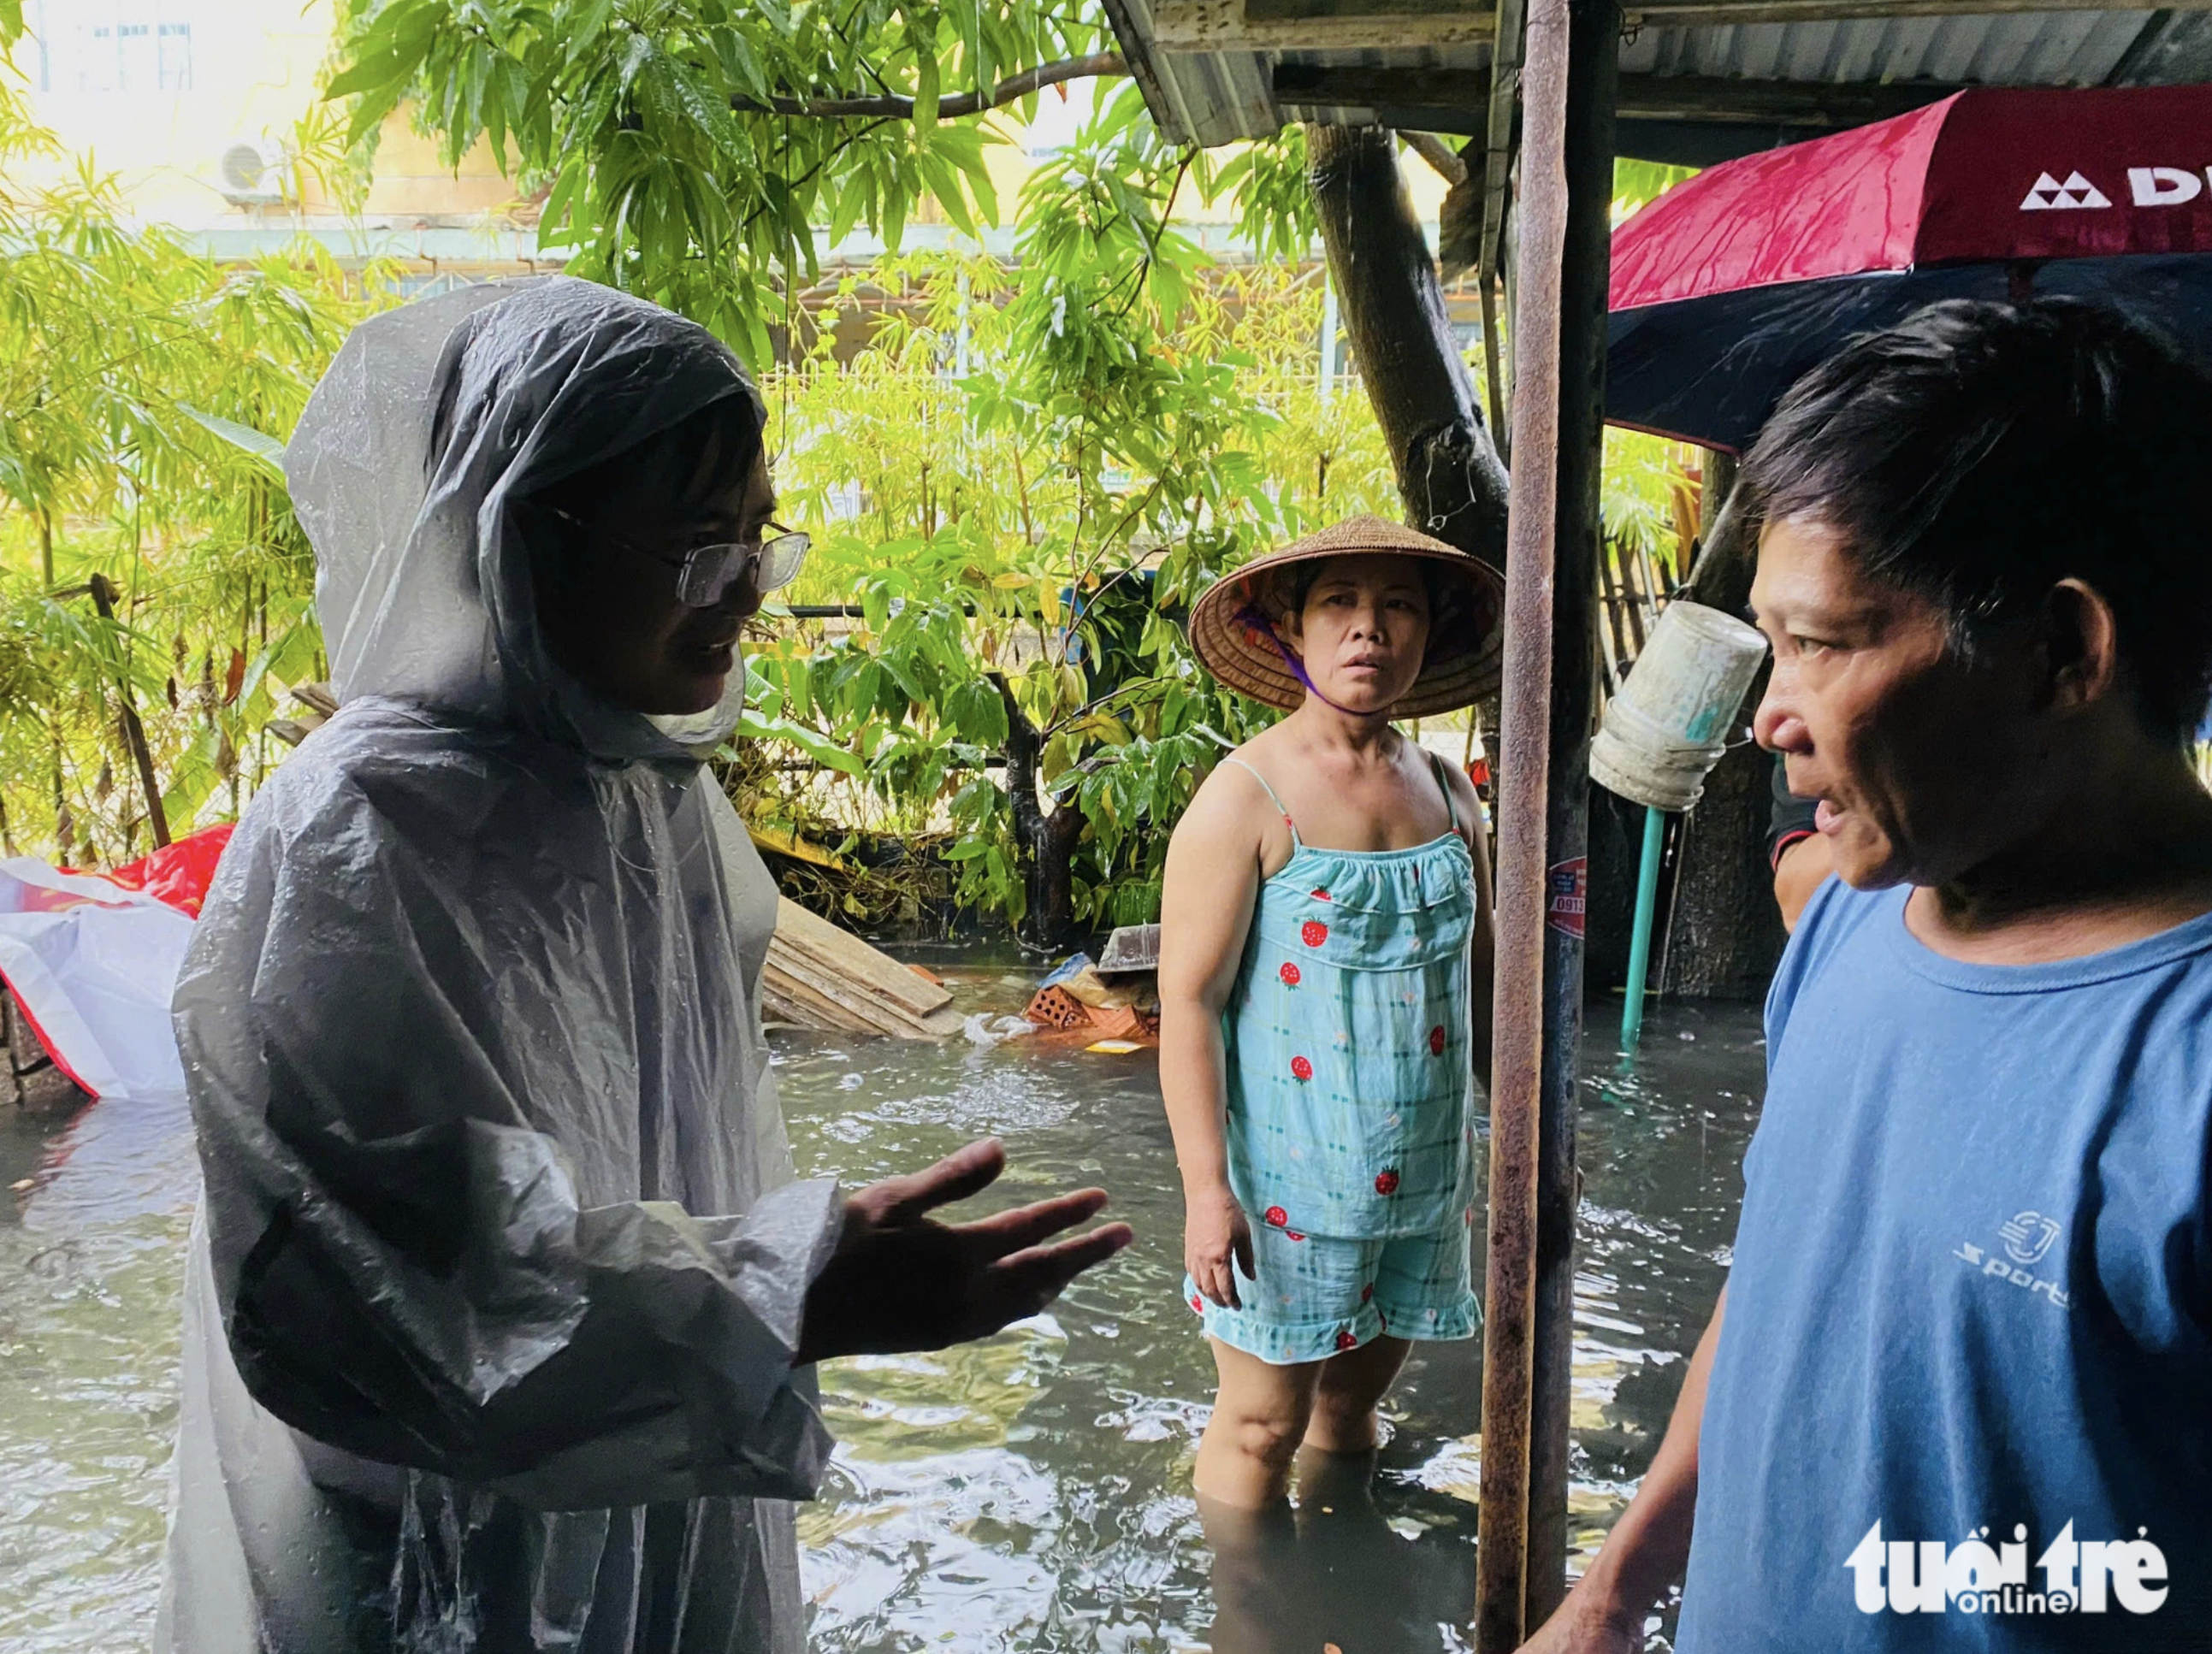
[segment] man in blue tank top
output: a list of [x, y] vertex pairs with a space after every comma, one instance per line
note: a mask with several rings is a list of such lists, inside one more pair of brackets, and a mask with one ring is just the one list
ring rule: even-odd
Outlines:
[[1767, 1001], [1770, 1076], [1727, 1287], [1689, 1367], [1672, 1425], [1638, 1494], [1567, 1603], [1529, 1645], [1549, 1653], [1640, 1650], [1646, 1616], [1684, 1571], [1680, 1654], [1844, 1654], [1874, 1650], [2208, 1650], [2212, 1632], [2212, 804], [2187, 757], [2212, 671], [2212, 383], [2107, 312], [2045, 301], [1938, 306], [1847, 347], [1794, 387], [1746, 460], [1740, 486], [1759, 558], [1752, 607], [1776, 654], [1755, 732], [1785, 760], [1790, 791], [1811, 798], [1837, 870], [1805, 909]]

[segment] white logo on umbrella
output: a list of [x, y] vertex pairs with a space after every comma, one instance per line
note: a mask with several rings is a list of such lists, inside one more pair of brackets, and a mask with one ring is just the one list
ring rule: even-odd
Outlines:
[[2049, 172], [2042, 173], [2021, 203], [2021, 211], [2103, 209], [2112, 207], [2112, 201], [2077, 170], [2070, 172], [2063, 184], [2056, 181]]

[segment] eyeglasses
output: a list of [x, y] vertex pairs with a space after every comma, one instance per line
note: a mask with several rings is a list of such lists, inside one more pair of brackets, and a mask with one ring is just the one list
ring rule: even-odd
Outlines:
[[[776, 533], [754, 540], [703, 543], [676, 554], [660, 551], [621, 536], [602, 535], [610, 542], [653, 559], [678, 571], [678, 596], [687, 607], [705, 609], [720, 603], [736, 584], [748, 579], [755, 593], [763, 596], [789, 585], [799, 573], [811, 546], [811, 536], [770, 523]], [[573, 513], [548, 506], [546, 512], [580, 529], [588, 526]]]

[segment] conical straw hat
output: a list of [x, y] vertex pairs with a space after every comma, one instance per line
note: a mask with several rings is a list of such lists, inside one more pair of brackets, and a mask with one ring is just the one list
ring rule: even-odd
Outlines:
[[1465, 706], [1495, 691], [1500, 681], [1504, 577], [1484, 560], [1430, 536], [1369, 514], [1340, 522], [1250, 561], [1218, 580], [1195, 603], [1188, 628], [1190, 643], [1210, 673], [1230, 688], [1267, 705], [1291, 710], [1304, 702], [1305, 690], [1285, 657], [1289, 645], [1279, 635], [1289, 595], [1285, 573], [1293, 566], [1347, 554], [1400, 554], [1446, 565], [1455, 579], [1442, 580], [1422, 672], [1390, 715], [1407, 718]]

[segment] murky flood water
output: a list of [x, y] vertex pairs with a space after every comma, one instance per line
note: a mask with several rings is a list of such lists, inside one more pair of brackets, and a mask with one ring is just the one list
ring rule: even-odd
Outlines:
[[[1392, 1429], [1373, 1474], [1310, 1483], [1296, 1520], [1207, 1541], [1188, 1490], [1190, 1463], [1210, 1395], [1211, 1366], [1180, 1291], [1180, 1197], [1151, 1053], [1102, 1057], [1018, 1040], [986, 1049], [777, 1033], [780, 1084], [800, 1173], [860, 1181], [916, 1166], [976, 1135], [1002, 1136], [1012, 1159], [1002, 1203], [1091, 1182], [1108, 1188], [1140, 1238], [1119, 1260], [1079, 1281], [1047, 1315], [986, 1343], [937, 1355], [845, 1361], [824, 1369], [824, 1406], [842, 1445], [823, 1495], [800, 1518], [815, 1647], [843, 1654], [931, 1649], [1120, 1653], [1206, 1648], [1376, 1654], [1456, 1648], [1474, 1590], [1479, 1345], [1424, 1346], [1385, 1411]], [[179, 1104], [100, 1104], [68, 1124], [0, 1112], [0, 1182], [33, 1184], [0, 1204], [0, 1644], [27, 1651], [142, 1647], [159, 1592], [166, 1462], [173, 1421], [179, 1277], [194, 1169]], [[1656, 1012], [1633, 1078], [1616, 1076], [1608, 1038], [1618, 1005], [1595, 1005], [1580, 1141], [1587, 1181], [1577, 1287], [1573, 1509], [1583, 1543], [1600, 1538], [1647, 1463], [1724, 1270], [1764, 1065], [1755, 1007]], [[967, 1010], [1018, 1007], [1028, 978], [950, 953], [934, 956]]]

